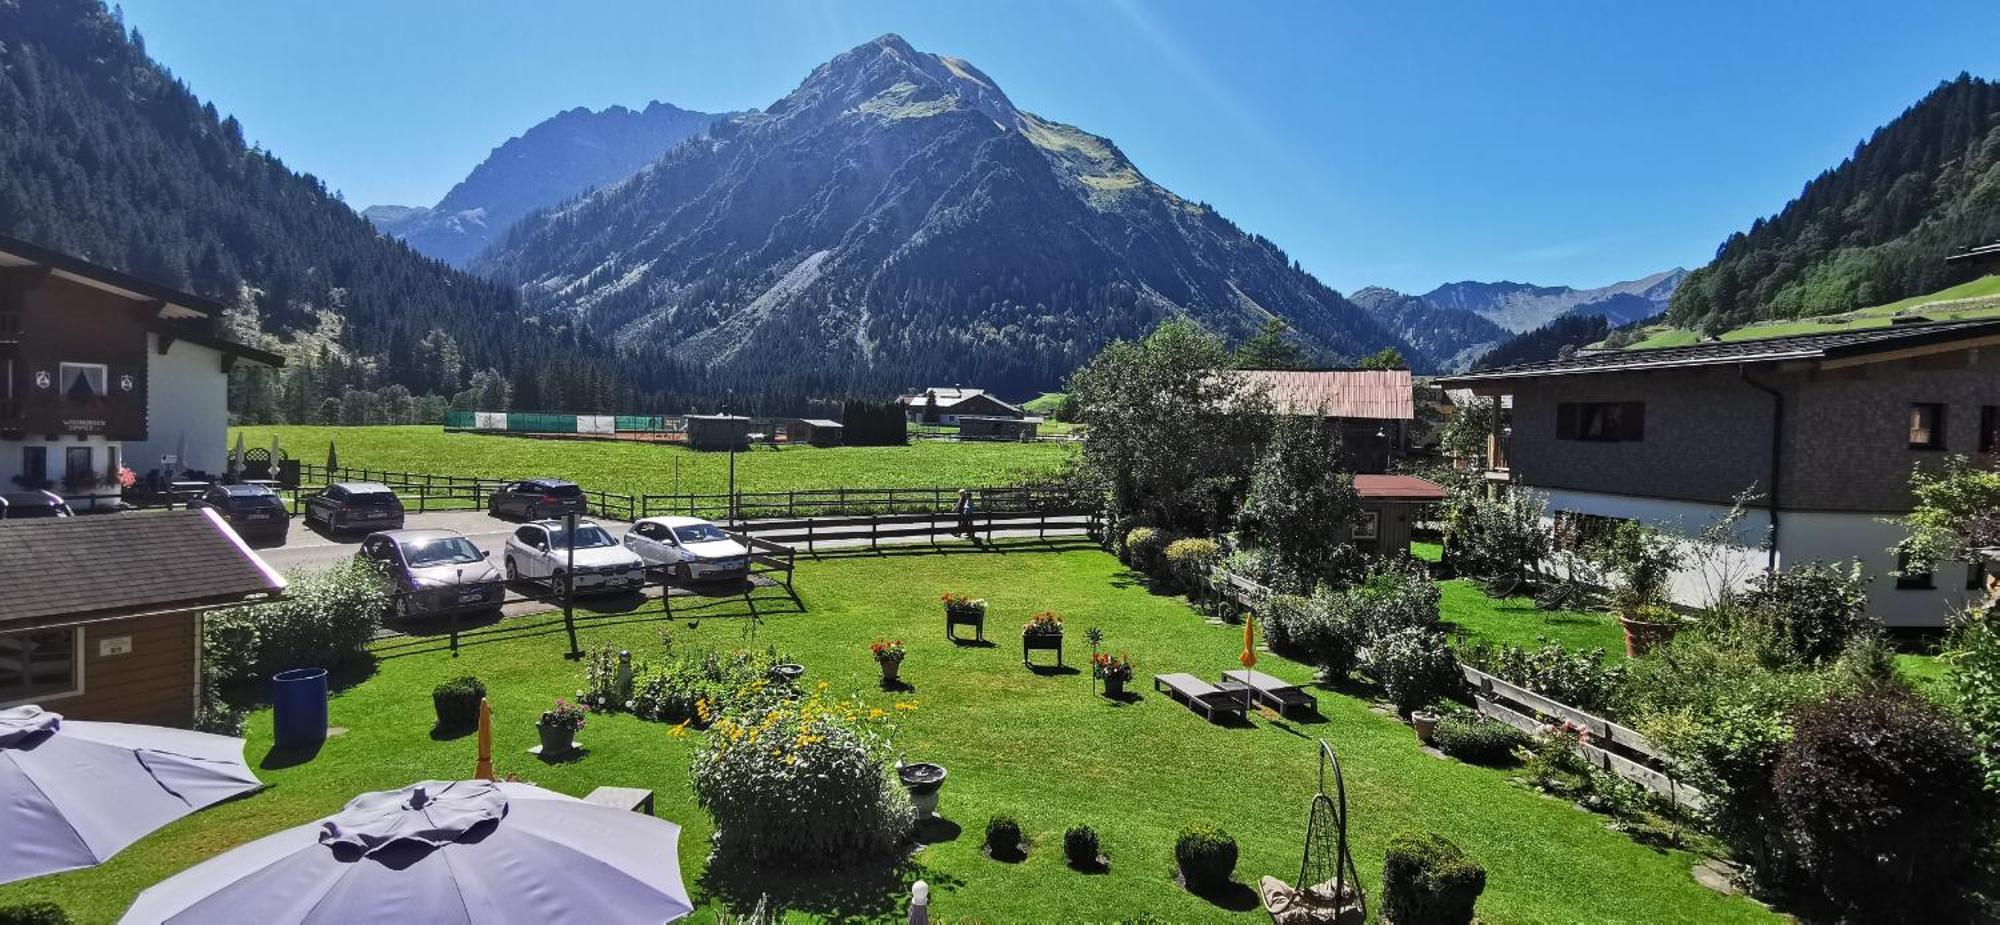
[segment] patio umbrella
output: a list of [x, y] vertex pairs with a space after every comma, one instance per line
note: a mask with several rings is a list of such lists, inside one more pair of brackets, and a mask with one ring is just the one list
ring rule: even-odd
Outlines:
[[334, 477], [333, 473], [338, 467], [338, 460], [336, 448], [333, 441], [329, 441], [326, 466], [329, 479]]
[[170, 728], [116, 723], [68, 721], [35, 705], [0, 710], [0, 832], [4, 832], [4, 850], [0, 850], [0, 883], [95, 865], [161, 826], [201, 808], [262, 786], [243, 761], [243, 739]]
[[[1238, 659], [1246, 670], [1254, 668], [1257, 660], [1255, 652], [1254, 616], [1246, 613], [1244, 623], [1244, 648]], [[1250, 692], [1250, 686], [1246, 684], [1245, 688], [1246, 716], [1251, 703]]]
[[181, 431], [178, 439], [174, 470], [168, 474], [170, 480], [176, 477], [177, 473], [190, 470], [187, 454], [187, 438], [186, 431]]
[[670, 923], [693, 910], [677, 866], [679, 826], [649, 815], [593, 804], [526, 784], [482, 781], [426, 781], [399, 790], [361, 794], [335, 815], [242, 845], [144, 890], [121, 921], [125, 923], [203, 922], [312, 923], [401, 922], [424, 923]]
[[492, 732], [490, 703], [482, 697], [479, 708], [477, 735], [477, 750], [475, 778], [488, 781], [496, 780], [492, 760]]
[[244, 466], [246, 452], [244, 435], [239, 431], [236, 443], [230, 459], [230, 470], [239, 470]]

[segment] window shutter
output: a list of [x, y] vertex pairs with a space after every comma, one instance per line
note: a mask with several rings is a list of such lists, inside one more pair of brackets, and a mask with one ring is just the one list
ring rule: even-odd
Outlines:
[[1645, 403], [1638, 401], [1623, 403], [1621, 414], [1621, 432], [1618, 439], [1636, 441], [1644, 441]]
[[1557, 439], [1573, 440], [1578, 439], [1578, 405], [1571, 403], [1560, 403], [1557, 407]]

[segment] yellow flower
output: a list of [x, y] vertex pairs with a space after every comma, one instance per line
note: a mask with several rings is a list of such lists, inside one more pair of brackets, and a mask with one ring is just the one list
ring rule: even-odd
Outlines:
[[879, 720], [887, 715], [886, 711], [879, 708], [871, 708], [869, 712], [869, 719], [874, 720]]

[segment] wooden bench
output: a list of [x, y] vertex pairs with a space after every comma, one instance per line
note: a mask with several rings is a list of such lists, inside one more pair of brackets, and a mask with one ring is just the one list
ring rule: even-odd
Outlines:
[[628, 811], [639, 812], [652, 815], [654, 811], [654, 792], [649, 789], [640, 788], [599, 786], [584, 798], [586, 802]]
[[1316, 697], [1297, 685], [1255, 670], [1230, 670], [1223, 673], [1222, 677], [1225, 684], [1238, 690], [1247, 689], [1257, 700], [1269, 704], [1282, 715], [1296, 709], [1303, 708], [1309, 713], [1317, 713]]
[[1200, 713], [1211, 722], [1216, 722], [1218, 714], [1245, 716], [1245, 704], [1243, 699], [1187, 673], [1171, 673], [1154, 676], [1155, 690], [1167, 693], [1171, 698], [1184, 704], [1192, 710]]

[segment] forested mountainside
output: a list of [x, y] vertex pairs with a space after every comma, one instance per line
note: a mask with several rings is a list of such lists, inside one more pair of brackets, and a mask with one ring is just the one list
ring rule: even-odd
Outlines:
[[379, 412], [388, 403], [407, 408], [415, 395], [447, 396], [476, 387], [504, 399], [510, 384], [535, 404], [599, 408], [638, 400], [627, 378], [611, 365], [591, 357], [604, 351], [574, 326], [525, 314], [513, 289], [463, 274], [382, 236], [313, 176], [291, 171], [272, 153], [246, 144], [242, 126], [200, 99], [145, 53], [143, 42], [97, 0], [0, 0], [0, 211], [1, 232], [237, 306], [237, 333], [288, 354], [293, 361], [279, 381], [255, 370], [241, 373], [232, 397], [248, 418], [313, 420]]
[[656, 100], [639, 111], [616, 105], [597, 112], [579, 107], [557, 114], [498, 146], [433, 207], [383, 205], [366, 208], [361, 213], [382, 230], [425, 254], [461, 267], [521, 216], [621, 181], [674, 146], [702, 132], [720, 116], [687, 110]]
[[767, 110], [724, 119], [617, 186], [524, 220], [471, 265], [482, 274], [520, 287], [529, 305], [558, 317], [581, 317], [629, 356], [697, 367], [707, 385], [733, 388], [786, 386], [825, 393], [872, 392], [939, 382], [972, 383], [1010, 395], [1052, 390], [1109, 338], [1139, 336], [1165, 317], [1185, 315], [1231, 340], [1247, 338], [1272, 316], [1282, 318], [1315, 361], [1328, 363], [1408, 344], [1288, 259], [1274, 244], [1151, 182], [1110, 141], [1016, 108], [994, 81], [965, 61], [917, 51], [890, 34], [835, 57]]
[[1496, 347], [1472, 364], [1474, 369], [1488, 369], [1558, 359], [1566, 347], [1580, 348], [1604, 339], [1612, 327], [1604, 316], [1593, 314], [1567, 314], [1531, 331], [1517, 335]]
[[1415, 352], [1407, 357], [1412, 370], [1421, 373], [1441, 373], [1461, 371], [1480, 356], [1512, 336], [1507, 330], [1479, 315], [1469, 311], [1437, 307], [1420, 296], [1409, 295], [1381, 287], [1368, 287], [1351, 293], [1349, 298], [1409, 344]]
[[1722, 243], [1713, 262], [1693, 272], [1673, 297], [1668, 322], [1714, 334], [1753, 321], [1840, 313], [1926, 293], [1969, 279], [1975, 271], [1944, 263], [1945, 256], [2000, 239], [2000, 85], [1964, 74], [1941, 85], [1859, 145], [1848, 159], [1805, 184], [1801, 193], [1772, 218], [1760, 218]]
[[1687, 275], [1687, 270], [1676, 268], [1637, 279], [1589, 289], [1510, 282], [1460, 282], [1444, 284], [1420, 297], [1438, 308], [1474, 313], [1514, 333], [1527, 333], [1567, 314], [1603, 315], [1615, 325], [1648, 319], [1665, 311], [1672, 294]]

